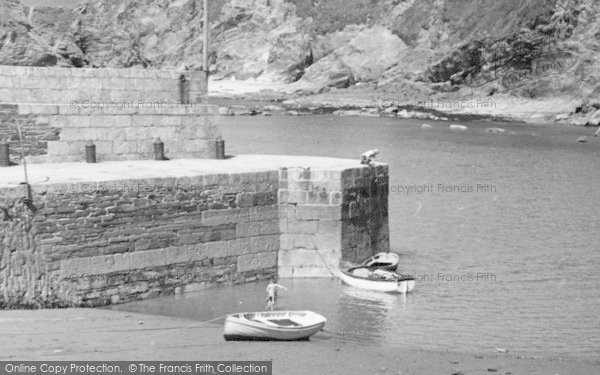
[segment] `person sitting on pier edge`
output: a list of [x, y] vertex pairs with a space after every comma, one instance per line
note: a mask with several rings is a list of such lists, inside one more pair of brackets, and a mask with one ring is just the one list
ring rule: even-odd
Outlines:
[[375, 149], [367, 151], [361, 155], [361, 164], [369, 165], [370, 167], [372, 159], [374, 159], [379, 152], [378, 149]]

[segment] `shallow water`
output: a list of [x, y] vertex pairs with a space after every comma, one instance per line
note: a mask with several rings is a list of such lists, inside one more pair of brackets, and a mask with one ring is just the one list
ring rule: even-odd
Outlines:
[[[392, 250], [401, 254], [401, 272], [415, 275], [418, 281], [415, 291], [407, 297], [359, 291], [331, 279], [281, 280], [291, 291], [282, 295], [280, 308], [312, 309], [328, 316], [327, 330], [348, 340], [438, 350], [489, 352], [501, 347], [523, 355], [600, 359], [600, 172], [600, 139], [592, 138], [585, 144], [575, 142], [579, 136], [593, 134], [594, 129], [480, 122], [470, 122], [467, 131], [450, 131], [445, 123], [428, 122], [434, 129], [420, 129], [423, 121], [325, 116], [294, 117], [286, 116], [260, 117], [222, 117], [222, 130], [228, 154], [254, 153], [306, 155], [357, 158], [367, 149], [379, 148], [379, 160], [390, 164], [390, 230]], [[232, 312], [263, 309], [265, 284], [257, 283], [122, 305], [117, 308], [206, 320]], [[487, 127], [501, 127], [507, 130], [503, 135], [486, 133]]]

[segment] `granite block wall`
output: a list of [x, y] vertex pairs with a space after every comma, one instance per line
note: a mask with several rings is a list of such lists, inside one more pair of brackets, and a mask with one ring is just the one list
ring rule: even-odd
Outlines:
[[[111, 69], [5, 66], [0, 65], [0, 103], [18, 104], [23, 103], [42, 103], [65, 104], [73, 103], [94, 105], [99, 103], [104, 105], [121, 102], [136, 103], [189, 101], [198, 103], [202, 101], [206, 92], [206, 77], [204, 72], [188, 71], [176, 71], [141, 69]], [[182, 97], [182, 84], [186, 94]]]
[[341, 170], [325, 170], [306, 168], [285, 168], [280, 171], [280, 188], [279, 192], [281, 237], [279, 257], [279, 277], [301, 277], [330, 276], [334, 274], [337, 269], [342, 252], [342, 211]]
[[[85, 145], [92, 141], [96, 146], [97, 158], [98, 162], [114, 160], [154, 160], [153, 144], [159, 137], [164, 144], [166, 158], [214, 158], [216, 153], [215, 146], [220, 133], [218, 126], [218, 107], [199, 104], [183, 105], [163, 108], [154, 106], [143, 107], [133, 106], [119, 109], [115, 107], [96, 108], [74, 107], [63, 105], [21, 105], [5, 104], [0, 106], [0, 141], [9, 142], [11, 161], [19, 164], [22, 150], [30, 162], [78, 162], [85, 161]], [[21, 146], [15, 120], [21, 126], [23, 137], [23, 150]]]
[[115, 181], [96, 184], [62, 184], [33, 187], [33, 204], [28, 207], [21, 187], [0, 190], [0, 307], [96, 306], [200, 289], [211, 285], [241, 283], [276, 274], [280, 235], [277, 203], [278, 171], [232, 175], [208, 175], [185, 178], [171, 178], [129, 181]]
[[28, 202], [25, 185], [0, 189], [0, 307], [96, 306], [194, 290], [217, 285], [247, 282], [277, 274], [281, 277], [308, 277], [331, 276], [337, 272], [340, 260], [358, 261], [377, 252], [389, 250], [387, 207], [388, 187], [387, 165], [368, 167], [319, 169], [291, 167], [248, 173], [209, 174], [190, 177], [141, 179], [63, 184], [41, 183], [31, 186], [32, 200]]
[[307, 168], [281, 169], [279, 197], [280, 205], [281, 248], [279, 254], [279, 275], [283, 277], [297, 277], [330, 276], [335, 274], [340, 259], [355, 262], [360, 261], [375, 253], [389, 250], [388, 208], [388, 168], [385, 164], [371, 167], [362, 167], [332, 170], [323, 170]]
[[[215, 122], [218, 108], [200, 104], [206, 92], [206, 75], [202, 72], [183, 72], [140, 69], [82, 69], [6, 66], [0, 66], [0, 142], [9, 142], [11, 161], [18, 164], [22, 151], [33, 162], [69, 162], [85, 160], [85, 144], [91, 141], [96, 145], [97, 161], [153, 159], [153, 141], [159, 137], [165, 144], [166, 157], [171, 158], [211, 158], [215, 156], [215, 141], [219, 134]], [[19, 140], [15, 122], [23, 129], [23, 148]]]
[[58, 135], [57, 139], [48, 141], [45, 156], [32, 158], [30, 162], [76, 162], [85, 160], [85, 145], [91, 141], [96, 147], [97, 161], [132, 160], [154, 160], [154, 142], [159, 138], [164, 143], [165, 157], [170, 158], [215, 158], [216, 139], [221, 135], [217, 126], [218, 110], [216, 106], [194, 104], [167, 108], [156, 107], [100, 108], [92, 108], [59, 106], [19, 105], [19, 115], [27, 116], [44, 113], [48, 120], [49, 133]]

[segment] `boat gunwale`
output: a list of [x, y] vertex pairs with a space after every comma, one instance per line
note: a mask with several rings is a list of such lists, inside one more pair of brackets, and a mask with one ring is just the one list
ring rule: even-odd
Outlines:
[[375, 282], [384, 282], [388, 283], [392, 282], [397, 283], [407, 281], [415, 280], [415, 277], [405, 276], [401, 275], [391, 271], [383, 271], [397, 274], [400, 278], [392, 280], [380, 279], [376, 280], [365, 277], [358, 276], [349, 272], [356, 269], [363, 269], [372, 270], [367, 266], [359, 266], [357, 267], [353, 267], [346, 270], [339, 270], [344, 274], [350, 277], [366, 281]]
[[360, 263], [360, 265], [363, 265], [369, 267], [371, 266], [364, 264], [371, 260], [376, 260], [379, 255], [382, 254], [391, 255], [393, 259], [397, 262], [395, 263], [399, 262], [400, 257], [399, 254], [392, 252], [382, 252], [375, 254], [367, 258]]

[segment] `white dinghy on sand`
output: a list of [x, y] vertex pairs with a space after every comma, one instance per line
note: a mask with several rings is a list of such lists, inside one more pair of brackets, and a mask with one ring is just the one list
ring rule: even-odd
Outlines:
[[277, 340], [283, 341], [306, 340], [311, 336], [321, 330], [325, 324], [326, 318], [312, 311], [266, 311], [262, 312], [246, 312], [227, 315], [224, 326], [224, 334], [225, 340], [252, 340], [256, 341]]

